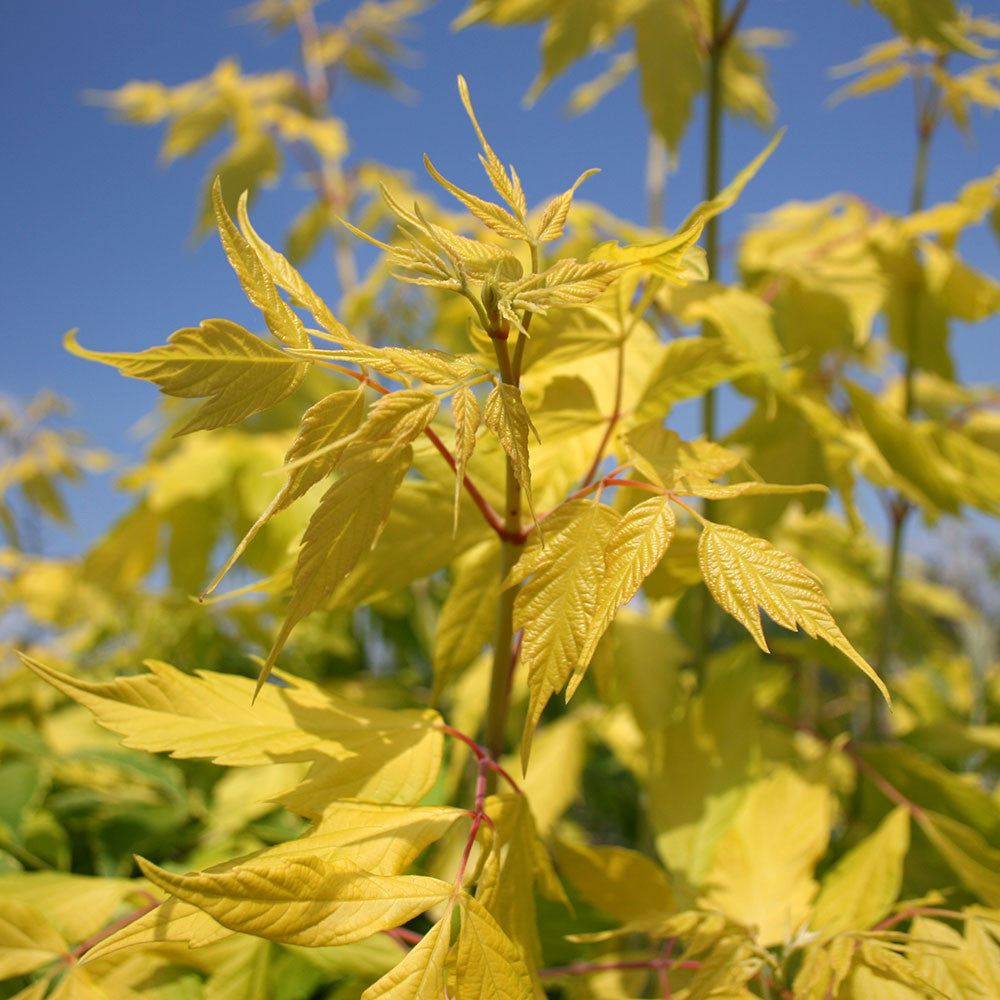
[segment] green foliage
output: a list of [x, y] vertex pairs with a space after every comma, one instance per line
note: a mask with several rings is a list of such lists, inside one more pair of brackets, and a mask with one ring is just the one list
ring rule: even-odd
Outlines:
[[[78, 560], [43, 559], [25, 542], [32, 519], [66, 517], [58, 486], [101, 461], [72, 436], [47, 429], [48, 399], [2, 415], [3, 594], [20, 660], [0, 674], [0, 994], [25, 1000], [247, 1000], [632, 998], [986, 998], [1000, 993], [1000, 694], [987, 605], [902, 556], [907, 518], [997, 510], [1000, 475], [994, 389], [957, 383], [949, 346], [951, 321], [978, 322], [1000, 312], [1000, 285], [961, 259], [959, 236], [999, 210], [1000, 173], [970, 183], [947, 204], [922, 206], [928, 143], [945, 112], [964, 128], [971, 104], [990, 105], [996, 66], [980, 44], [1000, 34], [995, 22], [923, 0], [877, 4], [903, 37], [863, 57], [859, 95], [911, 75], [917, 88], [919, 142], [912, 213], [890, 217], [847, 195], [777, 207], [740, 238], [738, 282], [724, 284], [698, 242], [775, 152], [778, 136], [726, 186], [716, 183], [675, 233], [637, 229], [573, 198], [588, 172], [539, 208], [487, 141], [463, 78], [457, 84], [495, 200], [456, 187], [427, 159], [428, 175], [468, 213], [458, 216], [376, 170], [367, 179], [386, 207], [362, 212], [345, 194], [345, 127], [327, 114], [333, 68], [385, 87], [412, 2], [367, 3], [334, 26], [317, 25], [311, 0], [261, 0], [250, 11], [276, 30], [298, 29], [304, 70], [245, 77], [232, 62], [181, 88], [129, 83], [111, 103], [133, 121], [169, 121], [163, 156], [188, 155], [226, 126], [234, 142], [213, 169], [204, 209], [265, 333], [207, 319], [138, 354], [69, 349], [161, 388], [164, 431], [122, 483], [131, 509]], [[476, 0], [460, 22], [545, 22], [536, 94], [576, 60], [634, 28], [635, 52], [613, 57], [613, 79], [637, 66], [651, 126], [675, 149], [702, 92], [766, 126], [774, 114], [755, 47], [777, 39], [740, 28], [743, 4]], [[251, 227], [248, 193], [278, 170], [278, 143], [303, 143], [318, 160], [316, 202], [289, 234], [287, 258]], [[666, 425], [672, 407], [728, 383], [745, 398], [748, 416], [719, 439], [684, 440]], [[293, 263], [334, 223], [330, 204], [344, 216], [335, 251], [345, 302], [334, 309]], [[859, 484], [883, 492], [893, 513], [889, 546], [874, 541], [854, 500]], [[358, 282], [346, 241], [359, 236], [383, 252]], [[421, 311], [401, 312], [394, 281], [420, 286]], [[229, 594], [208, 597], [231, 570], [244, 574]], [[966, 74], [944, 72], [951, 57], [977, 60]]]

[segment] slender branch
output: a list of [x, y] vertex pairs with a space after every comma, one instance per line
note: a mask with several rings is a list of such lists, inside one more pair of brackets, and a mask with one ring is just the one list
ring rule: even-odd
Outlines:
[[[719, 193], [721, 172], [723, 103], [722, 64], [726, 46], [731, 35], [723, 26], [723, 0], [711, 0], [711, 24], [712, 40], [708, 50], [708, 102], [706, 115], [704, 199], [710, 202]], [[706, 587], [700, 589], [694, 641], [695, 666], [704, 678], [715, 611], [715, 605]], [[705, 229], [705, 246], [707, 266], [711, 278], [716, 280], [719, 261], [719, 224], [717, 215], [707, 221]], [[716, 439], [716, 391], [710, 387], [702, 399], [702, 433], [707, 442]], [[714, 505], [709, 499], [703, 503], [704, 517], [714, 521]], [[729, 22], [733, 28], [745, 5], [738, 3]], [[714, 336], [714, 331], [706, 320], [702, 328], [702, 336]]]
[[[510, 703], [510, 679], [513, 667], [514, 632], [513, 617], [516, 588], [501, 589], [497, 605], [496, 627], [489, 699], [485, 724], [485, 744], [494, 761], [502, 755], [506, 746], [506, 729]], [[505, 460], [505, 503], [501, 546], [500, 573], [501, 583], [506, 578], [520, 556], [524, 543], [521, 522], [521, 488], [514, 471], [513, 463], [508, 455]], [[492, 338], [503, 383], [516, 386], [516, 376], [511, 361], [507, 342], [488, 331]], [[487, 777], [487, 792], [495, 791], [496, 777], [492, 771]]]
[[[507, 538], [505, 522], [494, 508], [488, 502], [466, 473], [462, 480], [463, 487], [490, 527], [503, 539]], [[321, 362], [323, 366], [349, 376], [369, 386], [382, 395], [388, 395], [390, 391], [370, 378], [367, 374], [336, 365]], [[423, 432], [449, 465], [453, 472], [457, 472], [457, 463], [451, 452], [434, 430], [428, 426]]]
[[518, 784], [504, 768], [495, 760], [491, 758], [487, 750], [459, 730], [442, 723], [437, 728], [464, 743], [472, 752], [478, 762], [485, 761], [489, 769], [505, 780], [516, 793], [523, 794], [522, 790]]
[[[314, 113], [320, 118], [329, 117], [330, 83], [326, 68], [316, 56], [321, 38], [312, 4], [298, 4], [296, 14], [296, 23], [300, 36], [300, 49], [307, 82], [307, 94]], [[332, 212], [343, 212], [346, 185], [340, 162], [324, 159], [317, 152], [319, 187], [319, 195]], [[334, 226], [334, 261], [341, 293], [347, 293], [357, 285], [358, 275], [349, 239], [341, 226]]]
[[158, 907], [161, 903], [147, 893], [142, 893], [152, 899], [148, 904], [133, 911], [77, 945], [60, 960], [67, 963], [77, 960], [88, 951], [118, 931], [138, 920]]
[[[909, 500], [897, 493], [890, 504], [891, 528], [888, 564], [884, 587], [879, 646], [875, 666], [880, 676], [887, 677], [892, 663], [899, 599], [899, 586], [906, 525], [913, 507]], [[917, 148], [911, 187], [910, 214], [920, 211], [924, 204], [931, 143], [938, 119], [939, 92], [928, 83], [928, 91], [921, 95], [914, 77], [915, 95], [919, 105], [917, 116]], [[919, 322], [913, 298], [907, 295], [904, 322], [905, 352], [903, 384], [903, 409], [906, 420], [911, 417], [915, 406], [914, 387], [918, 367], [917, 362]], [[885, 735], [888, 720], [873, 689], [869, 692], [868, 713], [868, 736], [874, 739]], [[938, 63], [943, 65], [943, 56]]]
[[[516, 339], [512, 364], [512, 376], [514, 385], [519, 385], [523, 366], [523, 357], [527, 342], [527, 336], [534, 313], [525, 310], [522, 316], [522, 323], [523, 331], [519, 331]], [[537, 273], [539, 269], [539, 261], [538, 246], [532, 242], [530, 246], [531, 265], [533, 273]]]

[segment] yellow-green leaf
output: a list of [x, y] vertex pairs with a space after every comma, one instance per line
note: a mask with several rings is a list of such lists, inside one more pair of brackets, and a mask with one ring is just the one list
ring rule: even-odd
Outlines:
[[138, 353], [89, 351], [77, 344], [74, 330], [67, 334], [63, 344], [72, 354], [114, 366], [125, 376], [153, 382], [167, 395], [184, 398], [207, 398], [177, 433], [184, 433], [234, 424], [283, 400], [297, 388], [306, 374], [308, 363], [294, 359], [251, 334], [241, 326], [223, 319], [203, 320], [200, 327], [178, 330], [168, 338], [167, 344]]
[[733, 527], [710, 523], [705, 526], [699, 541], [699, 561], [706, 584], [718, 604], [746, 627], [762, 650], [769, 651], [764, 637], [758, 608], [763, 609], [777, 624], [794, 631], [800, 625], [809, 636], [821, 638], [848, 656], [876, 685], [888, 704], [890, 698], [884, 683], [843, 634], [831, 614], [828, 601], [816, 577], [792, 556], [779, 550], [768, 542]]
[[992, 907], [1000, 907], [1000, 851], [989, 845], [978, 832], [949, 816], [928, 811], [922, 811], [914, 816], [923, 831], [967, 888]]
[[522, 955], [485, 908], [472, 897], [463, 894], [459, 899], [462, 919], [455, 966], [456, 978], [456, 1000], [534, 1000], [536, 994], [531, 977]]
[[454, 448], [455, 470], [455, 495], [454, 510], [455, 526], [457, 526], [461, 490], [467, 464], [475, 449], [476, 435], [481, 419], [481, 413], [478, 400], [470, 388], [463, 386], [453, 395], [451, 405], [455, 428], [455, 444]]
[[810, 920], [810, 927], [826, 939], [844, 931], [870, 928], [887, 913], [899, 894], [902, 879], [903, 861], [909, 846], [909, 813], [900, 806], [892, 811], [873, 832], [848, 852], [824, 878]]
[[69, 952], [69, 946], [59, 933], [38, 910], [11, 899], [0, 899], [0, 980], [24, 975], [41, 966], [52, 962]]
[[599, 168], [593, 168], [581, 174], [570, 188], [552, 200], [545, 208], [537, 224], [536, 231], [536, 239], [540, 242], [555, 240], [562, 236], [565, 224], [575, 191], [584, 181], [598, 172]]
[[[308, 409], [303, 416], [297, 435], [285, 457], [285, 464], [290, 466], [286, 483], [243, 538], [230, 557], [206, 589], [204, 595], [211, 593], [240, 556], [259, 531], [273, 515], [285, 509], [333, 470], [347, 445], [346, 440], [342, 449], [329, 449], [330, 445], [345, 438], [358, 428], [364, 411], [364, 388], [360, 386], [355, 390], [346, 390], [328, 395]], [[303, 459], [308, 459], [302, 464], [297, 464]]]
[[441, 175], [425, 154], [424, 163], [429, 174], [468, 209], [472, 215], [478, 219], [486, 226], [504, 237], [532, 241], [534, 236], [527, 225], [498, 205], [484, 200], [461, 189]]
[[663, 496], [656, 496], [633, 507], [618, 521], [607, 540], [604, 556], [604, 571], [600, 579], [596, 602], [590, 613], [585, 642], [579, 652], [574, 667], [574, 675], [567, 688], [567, 697], [571, 696], [580, 682], [601, 638], [619, 609], [634, 597], [645, 578], [652, 572], [663, 556], [673, 536], [675, 517], [669, 501]]
[[505, 582], [505, 588], [524, 582], [514, 601], [514, 629], [523, 629], [520, 660], [527, 670], [530, 698], [521, 750], [522, 764], [526, 769], [534, 728], [549, 698], [567, 683], [586, 645], [592, 617], [596, 613], [605, 571], [605, 554], [609, 537], [621, 518], [609, 506], [581, 499], [566, 503], [546, 520], [544, 547], [536, 532]]
[[780, 767], [773, 775], [752, 785], [732, 825], [719, 837], [709, 872], [705, 905], [740, 923], [757, 928], [756, 941], [766, 947], [791, 939], [804, 923], [817, 888], [812, 869], [826, 850], [835, 802], [826, 785], [809, 783], [788, 767]]
[[245, 191], [239, 200], [238, 211], [240, 226], [245, 237], [255, 250], [261, 263], [274, 283], [289, 293], [295, 303], [307, 308], [318, 322], [341, 343], [359, 343], [334, 315], [326, 304], [313, 290], [284, 256], [266, 243], [252, 227], [247, 213], [247, 195]]
[[421, 1000], [446, 996], [446, 962], [450, 944], [451, 905], [445, 913], [407, 954], [402, 961], [370, 987], [362, 995], [361, 1000]]
[[199, 907], [225, 927], [240, 932], [260, 935], [277, 942], [310, 946], [346, 944], [401, 925], [452, 896], [455, 886], [426, 876], [382, 876], [367, 872], [346, 860], [332, 862], [304, 856], [275, 859], [261, 859], [218, 874], [176, 875], [138, 858], [145, 877], [176, 897]]
[[151, 673], [100, 684], [71, 678], [25, 656], [24, 663], [51, 684], [92, 711], [101, 725], [123, 735], [125, 746], [187, 758], [206, 758], [221, 764], [243, 766], [285, 761], [311, 761], [315, 763], [303, 786], [281, 797], [292, 810], [308, 816], [320, 815], [337, 797], [361, 796], [380, 801], [415, 802], [432, 786], [441, 760], [442, 733], [433, 726], [440, 719], [433, 711], [393, 710], [364, 707], [331, 696], [300, 678], [282, 688], [267, 684], [251, 706], [254, 684], [244, 677], [202, 671], [193, 677], [157, 661], [146, 661]]
[[496, 604], [500, 593], [499, 564], [500, 546], [495, 536], [475, 546], [459, 557], [453, 565], [452, 585], [440, 612], [435, 633], [433, 658], [435, 695], [439, 697], [451, 680], [474, 659], [483, 646], [492, 640], [496, 616]]
[[[411, 445], [397, 446], [393, 443], [359, 444], [345, 456], [343, 473], [322, 498], [305, 531], [293, 576], [293, 592], [281, 629], [261, 670], [257, 686], [259, 691], [285, 642], [297, 623], [327, 600], [365, 552], [374, 546], [389, 516], [393, 495], [405, 476], [412, 459]], [[388, 426], [378, 422], [378, 426], [388, 430]], [[367, 421], [359, 433], [364, 434]]]
[[271, 332], [278, 340], [293, 348], [309, 348], [310, 341], [301, 320], [279, 294], [273, 281], [263, 266], [254, 248], [249, 244], [232, 221], [223, 203], [220, 184], [217, 178], [212, 189], [213, 209], [223, 248], [250, 302], [260, 309]]
[[516, 479], [524, 490], [533, 519], [534, 515], [528, 447], [529, 430], [537, 435], [521, 396], [520, 390], [515, 386], [502, 383], [494, 387], [487, 400], [483, 414], [484, 421], [487, 427], [494, 432], [508, 456]]

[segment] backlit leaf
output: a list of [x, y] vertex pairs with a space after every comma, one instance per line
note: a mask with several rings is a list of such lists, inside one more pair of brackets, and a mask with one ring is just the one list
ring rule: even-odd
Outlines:
[[478, 400], [470, 388], [463, 386], [453, 395], [451, 407], [455, 425], [455, 444], [454, 448], [455, 470], [455, 522], [457, 527], [459, 503], [463, 480], [467, 464], [475, 449], [476, 435], [481, 419], [481, 413]]
[[521, 954], [482, 905], [466, 894], [459, 898], [462, 920], [456, 958], [456, 1000], [534, 1000], [536, 994], [527, 967]]
[[522, 766], [526, 767], [534, 728], [549, 698], [566, 684], [586, 645], [592, 618], [597, 609], [605, 570], [605, 553], [610, 535], [620, 518], [609, 506], [581, 499], [566, 503], [546, 520], [544, 548], [536, 532], [505, 582], [506, 588], [524, 582], [514, 601], [514, 629], [523, 629], [520, 660], [527, 670], [530, 698], [521, 750]]
[[607, 540], [604, 556], [604, 571], [601, 577], [596, 602], [590, 612], [585, 642], [574, 665], [574, 675], [567, 688], [567, 697], [571, 696], [580, 682], [598, 644], [618, 610], [635, 596], [644, 579], [652, 572], [665, 553], [673, 535], [676, 518], [667, 497], [653, 497], [634, 506], [618, 521]]
[[792, 556], [779, 550], [768, 542], [733, 527], [709, 523], [704, 529], [699, 542], [699, 561], [706, 584], [718, 604], [747, 628], [761, 649], [768, 651], [761, 624], [758, 608], [762, 608], [777, 624], [794, 631], [800, 625], [809, 636], [821, 638], [848, 656], [876, 685], [886, 701], [890, 701], [888, 692], [880, 678], [842, 633], [832, 616], [828, 602], [816, 577]]
[[531, 485], [531, 475], [528, 451], [528, 435], [534, 428], [517, 387], [502, 383], [494, 387], [487, 400], [483, 414], [484, 421], [487, 427], [494, 432], [508, 456], [516, 479], [524, 491], [533, 517], [534, 513]]
[[841, 932], [856, 928], [869, 928], [885, 916], [899, 895], [902, 879], [903, 861], [909, 846], [909, 813], [900, 807], [892, 811], [873, 832], [848, 852], [824, 878], [809, 925], [825, 939]]
[[43, 965], [53, 962], [69, 951], [69, 946], [55, 928], [51, 926], [40, 911], [11, 899], [0, 899], [0, 980], [23, 975]]
[[336, 797], [363, 796], [374, 800], [416, 802], [434, 782], [440, 762], [442, 734], [433, 727], [439, 716], [429, 711], [395, 711], [358, 706], [333, 697], [299, 678], [292, 687], [265, 686], [252, 706], [253, 683], [246, 678], [204, 671], [193, 677], [157, 661], [147, 661], [150, 673], [99, 684], [69, 677], [26, 657], [24, 663], [63, 693], [91, 709], [100, 724], [123, 735], [125, 745], [184, 758], [205, 758], [221, 764], [243, 766], [284, 761], [313, 761], [313, 767], [303, 786], [283, 796], [289, 807], [303, 815], [319, 815]]
[[293, 593], [286, 610], [285, 620], [261, 670], [257, 687], [259, 691], [285, 642], [296, 624], [327, 600], [365, 552], [374, 546], [389, 516], [393, 496], [407, 472], [413, 455], [410, 445], [398, 446], [381, 444], [368, 446], [345, 458], [343, 474], [324, 494], [305, 531], [293, 576]]
[[286, 483], [250, 529], [205, 591], [206, 595], [212, 592], [260, 530], [274, 514], [285, 509], [334, 469], [344, 449], [327, 450], [330, 444], [345, 438], [358, 428], [364, 411], [364, 389], [360, 386], [355, 390], [346, 390], [328, 395], [308, 409], [303, 416], [297, 435], [285, 457], [285, 464], [289, 465], [311, 455], [317, 454], [303, 464], [296, 464], [289, 470]]
[[345, 859], [334, 862], [303, 856], [270, 860], [263, 858], [218, 874], [175, 875], [139, 858], [145, 876], [175, 897], [194, 904], [231, 930], [265, 936], [274, 941], [310, 946], [346, 944], [401, 925], [451, 897], [455, 886], [426, 876], [382, 876], [366, 872]]
[[399, 964], [370, 987], [362, 995], [361, 1000], [420, 1000], [446, 996], [446, 983], [445, 966], [450, 944], [451, 910], [449, 905], [443, 918], [439, 920], [423, 936], [419, 943], [409, 951]]
[[552, 200], [545, 208], [537, 224], [536, 231], [536, 239], [540, 242], [555, 240], [561, 237], [575, 191], [584, 181], [599, 171], [596, 167], [581, 174], [570, 188]]
[[817, 886], [812, 874], [814, 866], [826, 850], [835, 802], [826, 786], [809, 783], [789, 768], [782, 767], [769, 777], [752, 785], [732, 825], [719, 837], [709, 875], [705, 904], [734, 920], [757, 928], [756, 941], [765, 947], [791, 939], [807, 917]]
[[298, 387], [310, 365], [290, 357], [251, 334], [241, 326], [223, 319], [203, 320], [200, 327], [182, 329], [169, 336], [167, 344], [136, 353], [91, 351], [78, 346], [73, 332], [67, 334], [63, 344], [72, 354], [114, 366], [125, 376], [154, 382], [167, 395], [185, 398], [207, 398], [178, 433], [215, 428], [234, 424], [283, 400]]
[[306, 348], [310, 346], [310, 341], [301, 320], [278, 293], [273, 280], [263, 266], [255, 250], [242, 235], [229, 216], [223, 203], [219, 182], [217, 179], [212, 190], [212, 200], [216, 223], [226, 255], [251, 303], [260, 309], [271, 332], [278, 340], [293, 348]]

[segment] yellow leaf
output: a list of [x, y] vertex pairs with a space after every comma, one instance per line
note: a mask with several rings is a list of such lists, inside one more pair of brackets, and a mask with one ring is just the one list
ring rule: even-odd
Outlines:
[[284, 289], [291, 295], [294, 302], [308, 309], [319, 323], [341, 343], [359, 343], [333, 314], [325, 303], [304, 280], [297, 270], [290, 263], [286, 257], [268, 245], [251, 226], [247, 211], [247, 193], [243, 192], [239, 200], [238, 216], [243, 234], [256, 252], [261, 263], [276, 285]]
[[948, 816], [928, 811], [922, 811], [914, 817], [928, 838], [948, 864], [970, 891], [974, 893], [991, 906], [1000, 907], [1000, 851], [990, 845], [979, 833], [968, 826]]
[[68, 953], [69, 946], [58, 932], [38, 910], [11, 899], [0, 899], [0, 980], [24, 975], [41, 966], [52, 962]]
[[450, 386], [470, 377], [483, 374], [486, 370], [470, 355], [455, 356], [442, 351], [388, 346], [378, 348], [356, 343], [342, 350], [329, 350], [315, 349], [295, 352], [296, 356], [307, 360], [339, 362], [352, 362], [374, 370], [399, 381], [406, 381], [406, 376], [414, 377], [428, 384]]
[[409, 951], [402, 961], [364, 992], [360, 1000], [421, 1000], [446, 996], [446, 962], [450, 944], [451, 906], [448, 906], [443, 917], [426, 932], [418, 944]]
[[581, 846], [565, 842], [558, 842], [557, 857], [560, 869], [586, 902], [602, 910], [638, 931], [656, 928], [676, 909], [674, 894], [666, 873], [656, 862], [634, 850], [622, 847], [600, 846]]
[[771, 776], [752, 785], [733, 823], [722, 835], [716, 845], [713, 862], [709, 871], [705, 905], [740, 923], [757, 927], [756, 941], [765, 948], [791, 939], [805, 922], [817, 886], [811, 874], [816, 863], [826, 850], [835, 806], [827, 787], [807, 782], [788, 767], [781, 767]]
[[575, 191], [584, 181], [598, 172], [599, 168], [593, 168], [581, 174], [570, 188], [552, 200], [544, 210], [536, 228], [536, 241], [541, 242], [556, 240], [562, 236], [566, 220]]
[[[288, 636], [299, 621], [326, 601], [366, 551], [375, 545], [389, 515], [394, 494], [405, 476], [412, 458], [412, 447], [379, 442], [378, 446], [357, 443], [357, 451], [350, 449], [345, 457], [343, 474], [326, 492], [312, 516], [304, 534], [293, 576], [293, 593], [286, 610], [285, 620], [261, 670], [257, 684], [259, 692]], [[390, 430], [379, 418], [371, 427]], [[364, 435], [368, 422], [357, 433]]]
[[459, 92], [464, 107], [473, 125], [479, 139], [485, 155], [480, 157], [489, 178], [495, 189], [517, 214], [520, 219], [524, 219], [526, 212], [526, 202], [518, 176], [512, 166], [509, 178], [505, 172], [501, 162], [487, 142], [473, 110], [466, 80], [459, 74], [458, 79]]
[[875, 683], [888, 704], [891, 700], [884, 683], [843, 634], [831, 614], [828, 602], [816, 577], [792, 556], [779, 550], [768, 542], [733, 527], [709, 523], [703, 530], [699, 543], [699, 561], [706, 584], [718, 604], [746, 627], [762, 650], [769, 651], [763, 634], [758, 607], [764, 610], [777, 624], [794, 631], [800, 625], [811, 638], [819, 637], [845, 654]]
[[334, 862], [303, 856], [270, 860], [263, 858], [219, 874], [175, 875], [139, 858], [138, 862], [148, 879], [181, 900], [194, 904], [231, 930], [263, 936], [273, 941], [310, 946], [346, 944], [401, 925], [454, 895], [454, 885], [424, 876], [380, 876], [365, 871], [344, 859]]
[[508, 456], [516, 479], [525, 492], [533, 519], [534, 515], [528, 448], [529, 429], [537, 435], [517, 387], [502, 383], [494, 388], [488, 397], [483, 414], [485, 425], [495, 433]]
[[[291, 465], [286, 482], [280, 491], [243, 538], [223, 567], [205, 590], [203, 596], [212, 592], [260, 530], [274, 514], [285, 509], [335, 468], [343, 450], [329, 449], [330, 445], [348, 436], [359, 427], [364, 408], [363, 386], [359, 386], [356, 390], [346, 390], [328, 395], [308, 409], [302, 418], [298, 433], [284, 459], [286, 465]], [[309, 459], [303, 464], [297, 464], [303, 458]]]
[[[112, 918], [115, 911], [124, 899], [135, 892], [136, 886], [132, 880], [79, 875], [63, 872], [48, 871], [44, 872], [5, 872], [0, 880], [0, 902], [12, 901], [42, 913], [47, 921], [68, 942], [78, 942], [101, 930]], [[65, 719], [65, 715], [59, 714], [60, 726]]]
[[432, 711], [366, 708], [334, 698], [300, 678], [282, 688], [268, 684], [252, 706], [253, 683], [246, 678], [204, 671], [193, 677], [157, 661], [146, 661], [152, 673], [97, 684], [69, 677], [25, 656], [24, 663], [50, 683], [91, 710], [100, 724], [123, 735], [125, 746], [157, 752], [167, 751], [177, 758], [209, 758], [217, 763], [243, 766], [286, 761], [311, 761], [315, 764], [303, 787], [282, 797], [293, 810], [312, 817], [321, 814], [336, 797], [360, 796], [383, 801], [416, 801], [431, 787], [439, 767], [443, 734], [433, 726], [440, 718]]
[[471, 389], [463, 385], [453, 396], [451, 405], [455, 426], [455, 438], [454, 455], [456, 468], [454, 512], [456, 530], [462, 484], [468, 462], [474, 452], [477, 431], [481, 420], [481, 413], [478, 401]]
[[652, 244], [619, 246], [613, 243], [601, 244], [591, 252], [591, 259], [602, 259], [646, 265], [656, 274], [675, 283], [686, 283], [686, 255], [700, 237], [707, 221], [733, 205], [746, 185], [769, 156], [783, 135], [783, 131], [779, 131], [761, 153], [742, 169], [716, 197], [697, 206], [674, 234], [666, 239]]
[[698, 396], [722, 382], [736, 378], [747, 373], [752, 367], [749, 363], [735, 358], [730, 348], [719, 338], [684, 337], [668, 343], [664, 348], [661, 361], [650, 375], [636, 409], [635, 419], [640, 422], [665, 417], [675, 403]]
[[441, 175], [425, 154], [424, 163], [429, 174], [468, 209], [472, 215], [478, 219], [486, 226], [504, 237], [529, 241], [533, 241], [533, 235], [525, 223], [516, 218], [500, 206], [484, 200], [461, 189]]
[[546, 520], [545, 547], [536, 533], [504, 583], [506, 588], [527, 581], [517, 593], [514, 606], [514, 629], [523, 629], [520, 660], [527, 670], [530, 698], [521, 750], [522, 766], [526, 768], [534, 729], [549, 698], [566, 684], [586, 645], [592, 617], [596, 613], [605, 569], [605, 555], [608, 539], [620, 518], [611, 507], [580, 498], [566, 503]]
[[77, 344], [74, 330], [66, 335], [63, 346], [75, 355], [117, 367], [123, 375], [153, 382], [167, 395], [185, 398], [207, 398], [177, 434], [234, 424], [283, 400], [297, 389], [310, 365], [294, 359], [251, 334], [241, 326], [223, 319], [203, 320], [201, 327], [180, 329], [170, 336], [167, 344], [136, 353], [90, 351]]
[[704, 85], [703, 54], [693, 31], [691, 14], [682, 4], [670, 3], [647, 4], [635, 21], [636, 43], [642, 98], [652, 126], [672, 151], [676, 152], [690, 116], [694, 100]]
[[845, 931], [870, 928], [887, 913], [897, 897], [901, 886], [903, 861], [909, 846], [909, 813], [901, 807], [892, 811], [873, 832], [848, 852], [824, 878], [810, 921], [810, 927], [819, 933], [823, 940]]
[[212, 201], [215, 218], [224, 250], [250, 302], [260, 309], [271, 332], [278, 340], [293, 348], [309, 348], [310, 341], [301, 320], [278, 293], [273, 281], [263, 266], [255, 250], [242, 235], [232, 221], [223, 203], [220, 184], [217, 178], [212, 189]]
[[567, 688], [567, 698], [571, 697], [582, 678], [598, 644], [619, 609], [634, 597], [643, 581], [660, 562], [672, 538], [675, 525], [674, 511], [666, 497], [658, 496], [642, 502], [632, 508], [620, 519], [607, 539], [604, 557], [604, 571], [600, 578], [597, 598], [589, 616], [585, 642], [579, 652], [574, 667], [574, 675]]
[[456, 1000], [534, 1000], [536, 994], [524, 958], [483, 906], [471, 897], [462, 894], [460, 901], [462, 919], [456, 958]]

